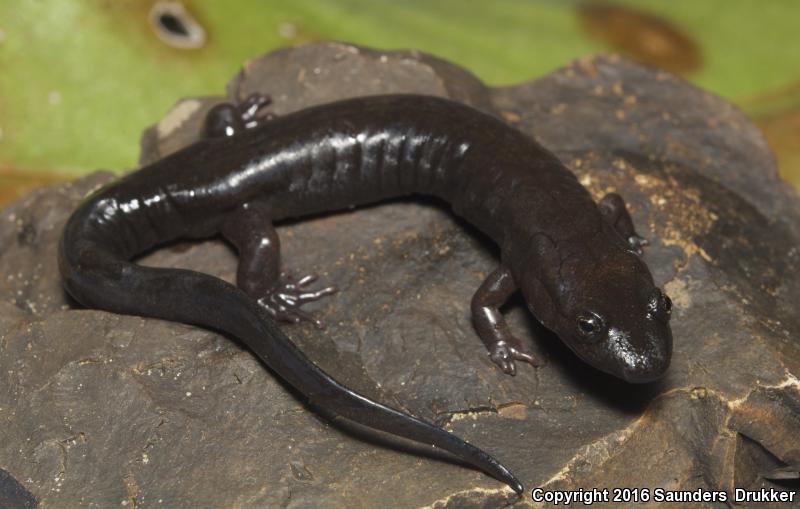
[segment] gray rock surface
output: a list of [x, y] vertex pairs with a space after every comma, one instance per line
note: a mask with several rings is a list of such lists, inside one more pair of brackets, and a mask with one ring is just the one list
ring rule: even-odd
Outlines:
[[[800, 461], [800, 319], [795, 309], [800, 299], [800, 199], [777, 175], [773, 157], [757, 129], [733, 106], [668, 74], [614, 57], [585, 58], [541, 79], [517, 86], [490, 89], [462, 69], [418, 52], [380, 52], [332, 42], [281, 50], [247, 63], [228, 88], [228, 99], [241, 100], [254, 90], [271, 94], [276, 115], [349, 96], [394, 92], [415, 92], [451, 97], [502, 117], [558, 154], [597, 197], [614, 189], [628, 200], [639, 231], [651, 241], [644, 258], [673, 299], [674, 362], [666, 379], [654, 385], [633, 386], [607, 378], [579, 361], [515, 301], [508, 307], [511, 325], [547, 363], [536, 370], [524, 365], [516, 377], [504, 375], [490, 363], [469, 322], [470, 295], [497, 263], [495, 247], [435, 200], [406, 200], [280, 226], [286, 264], [299, 272], [316, 272], [342, 290], [334, 297], [310, 306], [328, 325], [322, 333], [309, 324], [285, 327], [288, 333], [314, 361], [346, 385], [443, 426], [495, 455], [520, 476], [527, 489], [647, 488], [728, 490], [763, 487], [796, 491], [797, 484], [767, 482], [761, 474]], [[234, 341], [212, 332], [179, 324], [74, 307], [59, 286], [55, 253], [61, 226], [81, 197], [114, 177], [99, 173], [67, 185], [39, 190], [1, 212], [0, 222], [0, 466], [47, 508], [80, 507], [393, 507], [482, 508], [541, 506], [468, 468], [370, 440], [319, 417]], [[144, 136], [142, 161], [151, 161], [196, 139], [203, 112], [223, 97], [184, 100]], [[192, 268], [232, 280], [237, 259], [219, 240], [169, 246], [146, 257], [141, 263]], [[727, 507], [725, 503], [699, 503], [683, 507]]]

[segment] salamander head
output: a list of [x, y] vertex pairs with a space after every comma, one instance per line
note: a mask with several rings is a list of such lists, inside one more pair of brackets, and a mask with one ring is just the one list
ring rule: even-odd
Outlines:
[[[600, 257], [577, 257], [563, 262], [553, 280], [544, 284], [549, 287], [548, 296], [550, 313], [546, 324], [582, 359], [596, 368], [632, 383], [643, 383], [655, 380], [662, 376], [668, 368], [672, 352], [672, 336], [670, 326], [671, 300], [655, 286], [648, 268], [638, 256], [628, 251], [614, 248]], [[534, 313], [536, 305], [525, 295]]]

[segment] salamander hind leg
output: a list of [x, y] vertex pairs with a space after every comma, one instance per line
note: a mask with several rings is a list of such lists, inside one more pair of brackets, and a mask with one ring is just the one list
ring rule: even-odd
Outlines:
[[317, 327], [322, 327], [322, 322], [300, 307], [304, 304], [321, 299], [336, 292], [336, 287], [330, 286], [315, 290], [308, 288], [317, 280], [314, 274], [296, 278], [290, 272], [282, 272], [280, 266], [280, 241], [273, 227], [269, 209], [264, 203], [248, 203], [243, 205], [227, 218], [221, 228], [221, 234], [237, 248], [240, 258], [237, 273], [237, 285], [246, 293], [261, 304], [276, 320], [294, 323], [305, 321], [313, 322]]
[[521, 340], [512, 334], [499, 308], [504, 304], [517, 289], [510, 271], [506, 267], [502, 266], [489, 275], [473, 296], [471, 306], [473, 324], [476, 331], [488, 350], [490, 358], [504, 372], [514, 376], [516, 372], [516, 361], [523, 361], [535, 366], [540, 365], [528, 348]]
[[642, 255], [642, 247], [650, 243], [636, 232], [633, 222], [625, 203], [622, 197], [616, 193], [608, 193], [598, 202], [598, 207], [601, 213], [611, 226], [627, 240], [630, 248], [638, 254]]
[[206, 115], [204, 126], [204, 137], [211, 138], [234, 136], [243, 131], [257, 126], [275, 118], [275, 114], [263, 112], [263, 108], [272, 103], [270, 96], [254, 93], [242, 102], [236, 105], [229, 103], [220, 103], [211, 108]]

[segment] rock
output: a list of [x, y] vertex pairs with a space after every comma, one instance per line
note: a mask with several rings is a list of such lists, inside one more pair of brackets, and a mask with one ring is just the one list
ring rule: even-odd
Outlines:
[[[442, 425], [495, 455], [530, 488], [570, 490], [621, 487], [684, 490], [795, 489], [791, 480], [766, 481], [769, 472], [787, 472], [800, 463], [800, 320], [795, 307], [800, 298], [800, 199], [778, 178], [773, 157], [758, 130], [733, 106], [670, 75], [614, 57], [585, 58], [541, 79], [513, 87], [487, 88], [465, 70], [418, 52], [382, 52], [331, 42], [281, 50], [248, 63], [228, 87], [228, 99], [241, 99], [256, 90], [272, 95], [271, 111], [279, 115], [311, 105], [351, 96], [392, 92], [416, 92], [450, 97], [495, 114], [537, 138], [566, 162], [596, 197], [615, 189], [629, 201], [637, 227], [651, 242], [644, 255], [657, 280], [673, 298], [674, 362], [666, 378], [657, 384], [634, 386], [613, 380], [582, 363], [527, 313], [519, 299], [508, 308], [511, 325], [547, 363], [536, 370], [524, 365], [516, 377], [504, 375], [490, 363], [469, 322], [470, 295], [496, 263], [496, 247], [434, 200], [408, 200], [286, 224], [279, 228], [288, 265], [300, 272], [317, 272], [342, 290], [334, 297], [309, 307], [328, 324], [322, 333], [310, 325], [286, 326], [287, 332], [311, 358], [340, 381], [376, 399]], [[103, 172], [67, 185], [39, 190], [4, 210], [0, 218], [0, 465], [9, 477], [0, 486], [24, 487], [45, 507], [384, 507], [492, 507], [532, 504], [529, 491], [521, 501], [493, 479], [415, 447], [390, 447], [319, 417], [236, 342], [212, 332], [180, 324], [80, 309], [63, 294], [57, 277], [56, 248], [61, 226], [81, 197], [114, 177]], [[195, 140], [204, 111], [223, 97], [184, 100], [143, 138], [143, 161], [151, 161]], [[141, 263], [192, 268], [233, 280], [236, 260], [230, 249], [218, 240], [166, 247], [145, 257]]]

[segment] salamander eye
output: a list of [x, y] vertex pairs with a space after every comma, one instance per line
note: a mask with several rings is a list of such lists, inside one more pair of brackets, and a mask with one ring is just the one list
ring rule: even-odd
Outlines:
[[602, 318], [598, 314], [591, 311], [585, 311], [580, 314], [577, 319], [577, 323], [578, 329], [581, 335], [587, 338], [593, 338], [600, 334], [604, 329], [604, 323]]
[[648, 316], [652, 318], [660, 318], [665, 321], [668, 321], [671, 315], [672, 307], [672, 302], [670, 298], [659, 289], [656, 289], [648, 305]]

